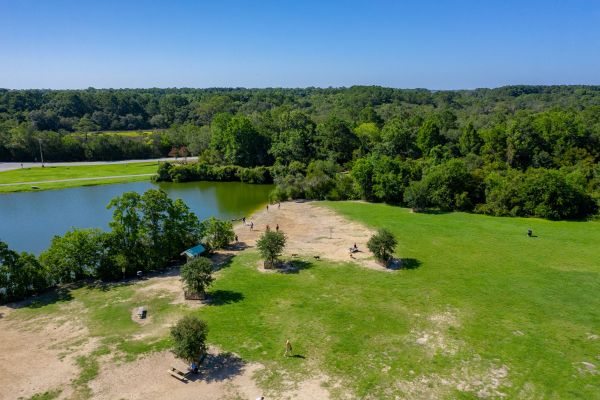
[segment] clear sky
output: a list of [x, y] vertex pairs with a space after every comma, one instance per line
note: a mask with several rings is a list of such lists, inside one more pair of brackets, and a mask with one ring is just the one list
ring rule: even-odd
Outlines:
[[10, 88], [231, 87], [283, 87], [373, 85], [409, 88], [451, 89], [500, 86], [511, 84], [600, 84], [600, 0], [484, 0], [342, 1], [276, 0], [254, 1], [214, 0], [210, 1], [58, 0], [0, 0], [0, 87]]

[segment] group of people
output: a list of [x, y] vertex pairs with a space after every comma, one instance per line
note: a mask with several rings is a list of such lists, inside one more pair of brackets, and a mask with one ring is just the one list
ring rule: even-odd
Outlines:
[[[251, 231], [253, 231], [254, 226], [254, 222], [252, 221], [247, 225], [246, 222], [246, 218], [245, 216], [241, 218], [242, 221], [244, 226], [248, 226], [249, 226]], [[270, 231], [270, 227], [267, 223], [266, 227], [266, 231]], [[280, 209], [281, 205], [280, 201], [279, 203], [278, 201], [277, 208]], [[269, 210], [269, 204], [267, 204], [266, 207], [267, 213]], [[279, 230], [279, 226], [277, 223], [276, 228], [277, 233]], [[236, 237], [236, 242], [237, 240], [237, 235]]]

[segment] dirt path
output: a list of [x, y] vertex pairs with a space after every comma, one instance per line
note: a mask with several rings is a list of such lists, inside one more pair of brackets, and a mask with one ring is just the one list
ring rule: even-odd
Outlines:
[[[295, 254], [303, 256], [316, 256], [334, 261], [346, 262], [351, 261], [372, 269], [386, 270], [376, 262], [366, 246], [367, 241], [374, 232], [359, 223], [347, 220], [324, 206], [319, 206], [319, 202], [283, 202], [280, 207], [276, 204], [256, 213], [246, 220], [246, 225], [238, 224], [235, 229], [240, 241], [251, 247], [255, 246], [257, 239], [265, 232], [267, 224], [272, 229], [276, 229], [277, 224], [287, 236], [285, 255], [290, 256]], [[356, 242], [359, 251], [350, 256], [349, 250]], [[249, 226], [251, 222], [255, 223], [252, 231]]]

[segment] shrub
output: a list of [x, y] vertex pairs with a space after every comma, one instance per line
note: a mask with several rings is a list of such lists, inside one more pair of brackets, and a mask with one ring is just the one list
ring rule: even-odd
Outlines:
[[279, 232], [269, 230], [262, 235], [257, 242], [257, 246], [262, 256], [265, 260], [265, 266], [268, 268], [273, 268], [277, 260], [281, 255], [285, 246], [286, 241], [286, 237], [283, 232], [279, 231]]
[[385, 229], [380, 229], [377, 233], [372, 236], [367, 243], [367, 246], [379, 261], [386, 262], [390, 259], [393, 252], [397, 244], [397, 240], [396, 239], [391, 232]]
[[206, 339], [208, 328], [205, 322], [194, 316], [189, 315], [179, 320], [177, 324], [171, 328], [171, 336], [173, 340], [173, 346], [172, 351], [175, 356], [189, 362], [196, 361], [207, 352]]
[[211, 261], [204, 257], [198, 257], [189, 261], [181, 267], [181, 278], [187, 291], [201, 295], [203, 297], [207, 288], [211, 285], [214, 280], [212, 276], [213, 267]]
[[202, 230], [204, 234], [203, 239], [204, 242], [208, 247], [210, 251], [223, 248], [233, 241], [235, 236], [232, 223], [229, 221], [220, 220], [214, 217], [210, 217], [210, 218], [202, 222]]
[[425, 181], [413, 181], [407, 188], [404, 193], [404, 202], [415, 211], [420, 211], [426, 209], [428, 205], [428, 187]]

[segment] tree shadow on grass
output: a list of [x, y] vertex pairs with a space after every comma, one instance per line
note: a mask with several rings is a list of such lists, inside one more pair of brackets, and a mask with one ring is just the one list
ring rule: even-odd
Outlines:
[[297, 259], [293, 260], [280, 263], [275, 270], [280, 273], [285, 274], [298, 274], [302, 270], [308, 269], [313, 267], [313, 264], [304, 260]]
[[233, 251], [241, 251], [251, 247], [246, 243], [242, 241], [239, 241], [235, 243], [229, 245], [228, 248], [229, 249]]
[[209, 257], [213, 264], [213, 270], [216, 271], [226, 268], [230, 266], [234, 257], [234, 254], [228, 253], [224, 253], [216, 252], [218, 253], [214, 253]]
[[399, 259], [393, 259], [387, 264], [387, 269], [394, 270], [398, 270], [402, 269], [409, 270], [417, 269], [422, 264], [420, 260], [413, 258], [403, 258]]
[[6, 306], [13, 309], [28, 308], [40, 308], [55, 303], [71, 301], [73, 298], [70, 291], [75, 287], [71, 286], [60, 287], [26, 299], [21, 301], [6, 304]]
[[208, 383], [213, 382], [219, 382], [230, 379], [241, 374], [246, 364], [241, 358], [231, 353], [220, 353], [218, 354], [207, 354], [200, 366], [199, 373], [190, 378], [192, 381], [201, 380]]
[[245, 298], [242, 293], [226, 290], [213, 290], [208, 295], [207, 303], [211, 305], [219, 306], [220, 305], [224, 305], [234, 303], [241, 301]]

